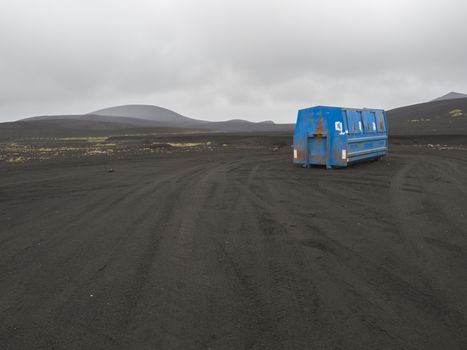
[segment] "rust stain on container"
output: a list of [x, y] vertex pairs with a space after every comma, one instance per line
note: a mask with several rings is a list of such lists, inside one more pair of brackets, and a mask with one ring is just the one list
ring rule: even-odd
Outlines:
[[385, 130], [384, 125], [384, 120], [381, 118], [380, 117], [379, 124], [380, 130], [383, 131]]
[[321, 114], [320, 114], [318, 122], [318, 125], [316, 129], [316, 135], [323, 135], [324, 133], [322, 123], [323, 123], [323, 119]]

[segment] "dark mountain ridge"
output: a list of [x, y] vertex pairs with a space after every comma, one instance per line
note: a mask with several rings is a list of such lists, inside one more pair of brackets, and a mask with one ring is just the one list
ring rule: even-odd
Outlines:
[[438, 100], [402, 107], [387, 111], [388, 123], [388, 129], [391, 135], [467, 135], [467, 98], [455, 98], [457, 99]]
[[199, 120], [187, 117], [165, 108], [149, 105], [124, 105], [99, 110], [88, 114], [72, 115], [49, 115], [32, 117], [9, 123], [0, 123], [0, 140], [37, 137], [37, 138], [58, 137], [101, 136], [121, 135], [128, 134], [192, 132], [262, 132], [289, 131], [293, 130], [294, 124], [276, 124], [269, 121], [257, 123], [239, 119], [217, 122]]
[[[98, 110], [89, 114], [75, 115], [65, 115], [39, 116], [25, 119], [14, 122], [0, 123], [0, 140], [9, 140], [21, 138], [33, 138], [122, 135], [172, 133], [203, 132], [292, 132], [295, 124], [276, 124], [270, 121], [258, 122], [252, 122], [240, 119], [216, 122], [205, 121], [187, 117], [165, 108], [148, 105], [125, 105]], [[449, 94], [433, 101], [402, 107], [387, 111], [389, 132], [391, 136], [424, 135], [463, 135], [467, 138], [467, 98], [458, 97], [452, 98], [444, 98]]]

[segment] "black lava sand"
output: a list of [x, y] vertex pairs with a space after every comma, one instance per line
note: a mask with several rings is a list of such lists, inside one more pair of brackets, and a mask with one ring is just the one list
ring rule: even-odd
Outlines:
[[67, 162], [29, 163], [0, 167], [0, 349], [467, 349], [467, 150], [460, 146], [422, 143], [391, 145], [389, 158], [340, 170], [304, 169], [292, 166], [290, 148], [284, 146], [274, 153], [268, 149], [222, 149], [184, 153], [132, 155], [124, 159], [72, 160]]

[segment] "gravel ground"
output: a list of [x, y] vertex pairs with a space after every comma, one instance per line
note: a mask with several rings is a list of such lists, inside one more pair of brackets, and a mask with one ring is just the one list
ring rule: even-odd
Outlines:
[[30, 163], [0, 168], [0, 349], [463, 349], [467, 348], [467, 151], [461, 148], [414, 145], [392, 145], [390, 157], [340, 170], [304, 169], [292, 166], [290, 150], [285, 147], [276, 152], [258, 149], [202, 151], [186, 153], [135, 155], [126, 159], [72, 160], [68, 162]]

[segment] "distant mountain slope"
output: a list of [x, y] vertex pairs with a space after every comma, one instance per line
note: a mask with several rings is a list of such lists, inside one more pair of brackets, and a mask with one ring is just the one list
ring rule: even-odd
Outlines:
[[466, 135], [467, 139], [467, 98], [455, 98], [457, 99], [438, 100], [394, 109], [387, 112], [388, 120], [388, 126], [390, 135]]
[[180, 125], [195, 124], [202, 121], [197, 120], [183, 116], [169, 109], [151, 105], [123, 105], [103, 109], [90, 113], [93, 115], [134, 118], [154, 121], [158, 122], [167, 123]]
[[456, 99], [463, 98], [467, 98], [467, 94], [460, 93], [456, 92], [451, 92], [447, 94], [433, 100], [434, 101], [439, 101]]
[[150, 126], [158, 126], [157, 122], [152, 121], [150, 120], [126, 117], [117, 117], [101, 115], [91, 114], [85, 114], [83, 115], [59, 115], [39, 116], [27, 118], [21, 120], [18, 122], [33, 122], [48, 121], [49, 123], [53, 121], [57, 121], [57, 125], [61, 125], [65, 127], [70, 127], [77, 123], [83, 124], [89, 124], [89, 128], [94, 121], [98, 124], [102, 122], [107, 123], [112, 123], [126, 127], [133, 126], [143, 127]]
[[157, 106], [147, 105], [123, 105], [99, 110], [91, 113], [97, 115], [110, 117], [115, 117], [136, 118], [154, 122], [159, 126], [185, 128], [194, 128], [228, 132], [269, 131], [274, 131], [293, 130], [293, 124], [276, 124], [271, 121], [255, 122], [239, 119], [235, 119], [219, 122], [213, 122], [195, 119], [183, 116], [171, 110]]
[[38, 116], [24, 119], [16, 122], [0, 123], [0, 140], [37, 137], [37, 138], [56, 137], [99, 136], [106, 136], [128, 134], [143, 134], [172, 132], [192, 132], [196, 131], [217, 132], [259, 132], [292, 131], [295, 124], [276, 124], [269, 121], [257, 123], [238, 119], [220, 122], [211, 122], [189, 118], [167, 109], [155, 106], [145, 105], [125, 105], [100, 110], [89, 114], [77, 115], [60, 115]]
[[39, 138], [83, 137], [88, 136], [102, 136], [134, 134], [169, 133], [185, 131], [201, 131], [197, 129], [184, 129], [169, 127], [160, 127], [149, 121], [139, 119], [125, 118], [119, 118], [117, 122], [115, 117], [108, 117], [88, 115], [80, 116], [75, 116], [65, 115], [63, 116], [54, 116], [48, 119], [44, 117], [30, 118], [14, 122], [0, 123], [0, 141], [20, 139]]
[[165, 127], [188, 128], [198, 128], [216, 131], [254, 131], [261, 130], [266, 131], [279, 129], [282, 130], [291, 128], [293, 124], [276, 124], [272, 121], [253, 122], [240, 119], [234, 119], [225, 121], [217, 122], [208, 121], [195, 119], [183, 116], [175, 112], [165, 108], [149, 105], [123, 105], [99, 110], [89, 114], [79, 115], [59, 115], [39, 116], [23, 119], [21, 121], [30, 121], [63, 119], [77, 119], [91, 121], [97, 121], [114, 122], [119, 124], [123, 122], [132, 124]]

